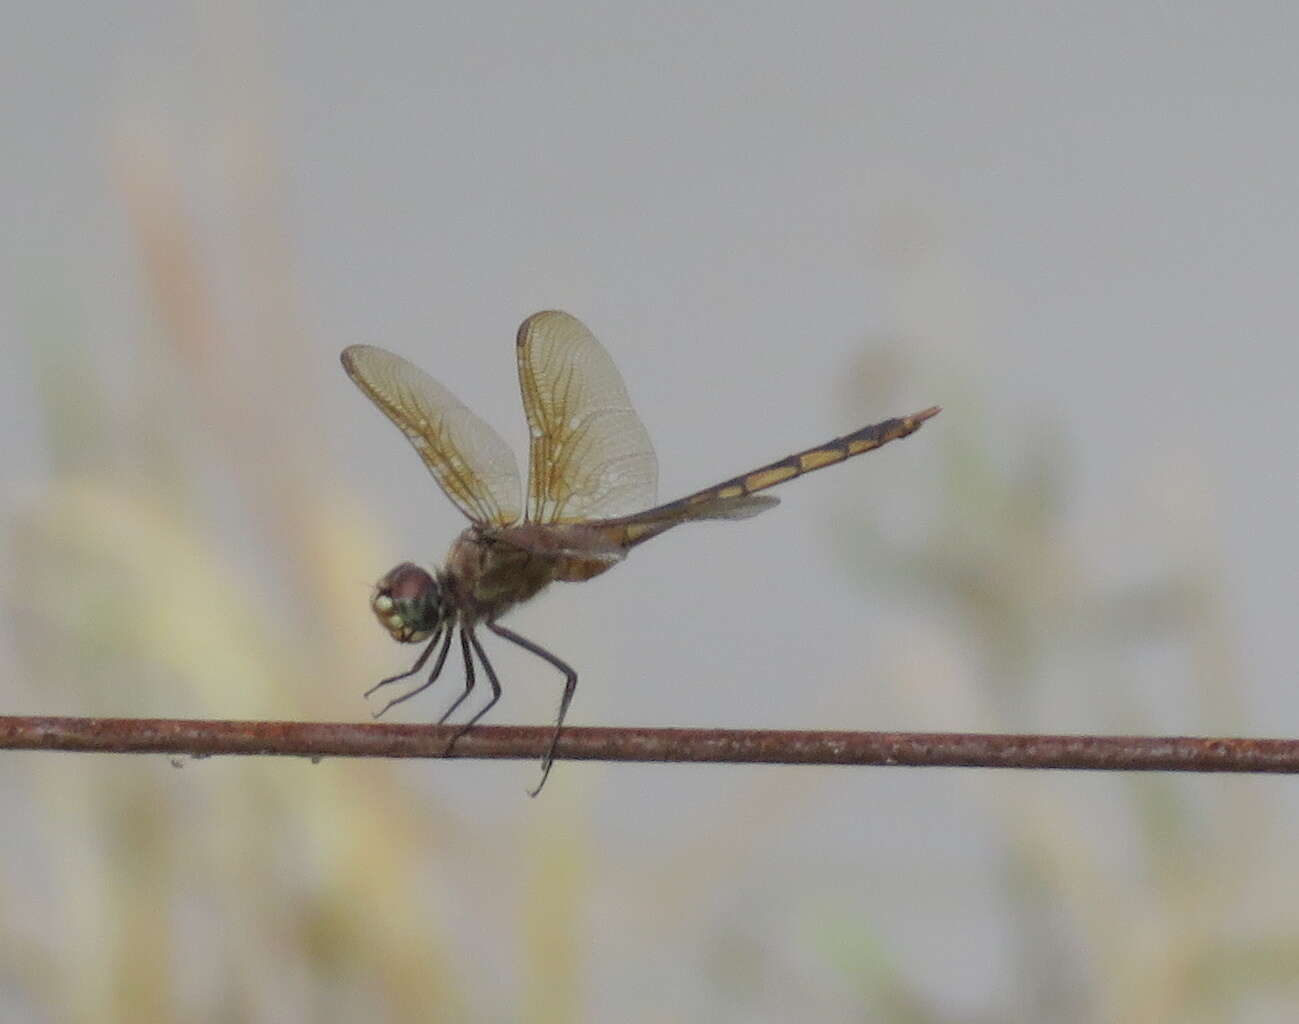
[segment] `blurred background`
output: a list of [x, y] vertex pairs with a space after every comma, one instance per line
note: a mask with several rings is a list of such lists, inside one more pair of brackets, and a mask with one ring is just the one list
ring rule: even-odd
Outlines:
[[[675, 530], [585, 586], [558, 585], [509, 620], [580, 669], [570, 724], [1299, 735], [1292, 651], [1296, 484], [1294, 249], [1299, 227], [1294, 6], [1278, 4], [518, 5], [126, 4], [29, 6], [0, 38], [5, 229], [0, 251], [1, 700], [5, 713], [366, 720], [365, 688], [411, 660], [370, 618], [370, 585], [399, 559], [436, 564], [463, 523], [401, 438], [346, 381], [336, 357], [348, 343], [376, 342], [412, 358], [525, 451], [512, 348], [514, 328], [532, 310], [561, 307], [585, 320], [610, 350], [658, 447], [664, 500], [878, 419], [941, 403], [945, 413], [908, 441], [781, 489], [782, 508], [752, 521]], [[560, 763], [537, 801], [533, 763], [399, 763], [9, 754], [0, 781], [0, 1017], [17, 1021], [776, 1021], [801, 1018], [916, 1022], [1289, 1020], [1299, 989], [1298, 815], [1292, 779]], [[492, 722], [549, 722], [561, 682], [543, 663], [495, 643], [506, 692]], [[391, 714], [398, 721], [433, 721], [459, 683], [452, 680]]]

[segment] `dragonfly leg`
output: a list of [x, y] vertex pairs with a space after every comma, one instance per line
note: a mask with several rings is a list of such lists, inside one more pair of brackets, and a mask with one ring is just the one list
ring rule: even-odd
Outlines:
[[[470, 647], [477, 656], [486, 672], [492, 692], [492, 696], [485, 706], [478, 710], [453, 736], [446, 748], [444, 756], [449, 755], [455, 743], [495, 705], [501, 697], [502, 691], [496, 672], [472, 629], [466, 626], [461, 626], [461, 640], [466, 665], [467, 689], [448, 712], [448, 716], [467, 696], [473, 685], [473, 668]], [[447, 718], [444, 714], [442, 722]]]
[[421, 670], [442, 637], [441, 627], [439, 627], [428, 644], [424, 648], [411, 668], [404, 672], [382, 679], [364, 693], [362, 697], [367, 698], [379, 689], [388, 685], [405, 679], [417, 673]]
[[[442, 638], [441, 648], [430, 675], [424, 683], [412, 690], [387, 702], [373, 717], [378, 719], [393, 706], [409, 699], [429, 688], [439, 678], [447, 657], [452, 636], [452, 630], [448, 628], [444, 638]], [[435, 635], [414, 665], [408, 672], [383, 680], [365, 693], [367, 697], [381, 687], [408, 677], [420, 671], [430, 655], [434, 647], [438, 645], [439, 635]]]
[[529, 791], [529, 795], [534, 797], [538, 795], [545, 783], [552, 767], [559, 737], [561, 733], [564, 720], [574, 695], [577, 681], [577, 673], [572, 667], [544, 648], [494, 621], [489, 620], [486, 625], [496, 634], [512, 642], [548, 662], [565, 675], [565, 685], [559, 708], [555, 729], [542, 763], [542, 777], [535, 789]]
[[465, 668], [465, 686], [464, 690], [439, 719], [437, 724], [444, 724], [463, 702], [469, 697], [476, 685], [475, 671], [469, 641], [470, 634], [466, 628], [462, 626], [460, 636], [462, 655]]

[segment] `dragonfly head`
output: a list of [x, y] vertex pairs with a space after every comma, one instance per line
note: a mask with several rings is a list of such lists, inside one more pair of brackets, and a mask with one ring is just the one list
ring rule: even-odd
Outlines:
[[432, 574], [410, 562], [405, 562], [392, 569], [377, 583], [371, 606], [377, 618], [395, 640], [405, 643], [418, 643], [428, 639], [442, 623], [447, 613], [440, 584]]

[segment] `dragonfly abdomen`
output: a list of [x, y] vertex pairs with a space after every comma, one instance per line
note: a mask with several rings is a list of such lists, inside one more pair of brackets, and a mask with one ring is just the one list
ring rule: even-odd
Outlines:
[[786, 457], [685, 497], [618, 521], [621, 542], [631, 547], [680, 523], [699, 520], [748, 518], [775, 505], [779, 499], [758, 493], [800, 476], [876, 449], [892, 441], [908, 436], [942, 410], [936, 406], [905, 417], [894, 418], [864, 427], [854, 432]]

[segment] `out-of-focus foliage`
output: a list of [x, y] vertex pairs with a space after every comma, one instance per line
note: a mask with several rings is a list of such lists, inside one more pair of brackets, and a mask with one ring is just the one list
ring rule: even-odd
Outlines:
[[[352, 623], [377, 559], [361, 509], [321, 466], [302, 418], [310, 403], [265, 400], [296, 383], [292, 374], [262, 378], [237, 370], [262, 339], [230, 344], [215, 321], [195, 237], [164, 166], [131, 160], [124, 176], [158, 318], [155, 338], [111, 368], [128, 398], [114, 415], [104, 381], [115, 379], [69, 336], [34, 348], [55, 468], [51, 487], [23, 503], [10, 544], [10, 616], [29, 691], [16, 699], [46, 712], [290, 718], [312, 715], [322, 680], [367, 679]], [[23, 965], [4, 998], [35, 1020], [321, 1020], [462, 1018], [466, 997], [446, 955], [446, 928], [418, 883], [456, 823], [430, 806], [410, 814], [411, 798], [392, 769], [335, 763], [309, 766], [309, 781], [293, 765], [236, 760], [159, 771], [160, 759], [17, 759], [8, 767], [7, 801], [35, 863], [5, 862], [7, 962], [21, 949]], [[292, 332], [272, 313], [258, 327], [279, 337], [265, 367], [293, 359]], [[248, 280], [287, 279], [276, 266], [251, 265]]]
[[[961, 425], [930, 440], [941, 450], [935, 490], [911, 524], [912, 543], [898, 545], [899, 531], [847, 531], [836, 536], [844, 557], [870, 586], [908, 595], [943, 624], [934, 631], [910, 631], [885, 661], [891, 664], [903, 703], [919, 714], [945, 709], [944, 727], [999, 732], [1229, 733], [1247, 720], [1214, 535], [1183, 526], [1214, 521], [1193, 467], [1180, 466], [1116, 499], [1111, 522], [1082, 522], [1068, 499], [1071, 442], [1045, 422], [989, 409], [971, 375], [945, 413]], [[1299, 896], [1287, 882], [1288, 854], [1258, 780], [1134, 774], [1097, 777], [1092, 787], [1071, 786], [1059, 772], [1018, 777], [962, 773], [969, 797], [993, 824], [1004, 937], [1015, 954], [1012, 971], [996, 980], [1002, 995], [980, 1020], [1199, 1021], [1271, 1019], [1299, 990]], [[936, 1009], [923, 977], [879, 970], [883, 920], [834, 937], [836, 951], [861, 950], [843, 966], [847, 975], [874, 980], [863, 1000], [864, 1018], [928, 1021], [960, 1020]], [[1151, 698], [1171, 659], [1187, 684]], [[1115, 554], [1131, 553], [1137, 567], [1117, 580], [1098, 567], [1115, 563]], [[866, 357], [873, 367], [897, 362], [888, 345]], [[1205, 504], [1168, 515], [1168, 501]], [[930, 648], [929, 657], [915, 657], [914, 646]]]

